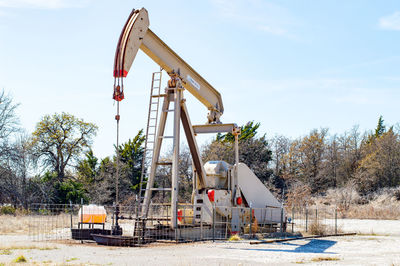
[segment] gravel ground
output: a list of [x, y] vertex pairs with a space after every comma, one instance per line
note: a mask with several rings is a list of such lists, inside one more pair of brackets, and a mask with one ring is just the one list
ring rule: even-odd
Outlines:
[[[361, 220], [359, 228], [366, 230], [364, 235], [325, 238], [306, 240], [299, 240], [282, 243], [254, 245], [250, 245], [248, 241], [232, 242], [207, 242], [187, 244], [154, 244], [139, 248], [122, 248], [98, 246], [92, 243], [81, 244], [75, 241], [51, 242], [36, 242], [27, 240], [27, 236], [21, 235], [0, 235], [0, 263], [10, 264], [18, 255], [24, 255], [29, 264], [64, 265], [85, 265], [89, 264], [102, 265], [289, 265], [293, 264], [342, 265], [400, 265], [400, 238], [399, 231], [400, 221], [385, 221]], [[352, 220], [352, 226], [358, 221]], [[372, 233], [369, 226], [373, 226]], [[391, 235], [392, 230], [395, 234]]]

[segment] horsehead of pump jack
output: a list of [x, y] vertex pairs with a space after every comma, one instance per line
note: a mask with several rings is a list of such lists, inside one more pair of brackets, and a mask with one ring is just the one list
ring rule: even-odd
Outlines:
[[[226, 124], [221, 123], [220, 118], [224, 111], [221, 94], [158, 37], [149, 27], [148, 11], [144, 8], [139, 9], [132, 11], [121, 33], [116, 50], [114, 64], [114, 75], [115, 79], [114, 92], [114, 99], [120, 102], [123, 98], [123, 80], [128, 74], [139, 48], [163, 69], [167, 72], [170, 77], [165, 93], [158, 96], [163, 98], [162, 111], [160, 115], [151, 162], [146, 172], [147, 182], [141, 212], [141, 217], [146, 217], [148, 214], [152, 191], [157, 190], [154, 186], [154, 179], [159, 161], [161, 145], [165, 128], [168, 111], [173, 111], [174, 118], [173, 133], [173, 143], [171, 202], [171, 210], [177, 210], [178, 198], [178, 163], [180, 136], [180, 124], [182, 124], [187, 140], [193, 163], [194, 180], [192, 198], [194, 223], [199, 219], [203, 222], [211, 221], [212, 217], [212, 207], [222, 217], [232, 217], [232, 230], [238, 229], [239, 217], [235, 218], [233, 214], [228, 214], [225, 207], [237, 206], [259, 208], [271, 207], [279, 208], [281, 205], [271, 193], [245, 164], [239, 162], [238, 139], [240, 128], [234, 123]], [[232, 166], [222, 161], [214, 161], [203, 164], [195, 137], [197, 134], [231, 132], [235, 137], [235, 165]], [[183, 93], [185, 89], [208, 108], [207, 123], [203, 125], [192, 125], [189, 116]], [[172, 211], [170, 227], [176, 228], [178, 223], [177, 211]], [[268, 220], [277, 222], [281, 215], [281, 211], [277, 209], [277, 213], [271, 214]], [[262, 214], [255, 212], [258, 221], [262, 221]], [[170, 110], [169, 105], [173, 101], [174, 109]], [[197, 212], [202, 209], [202, 218]]]

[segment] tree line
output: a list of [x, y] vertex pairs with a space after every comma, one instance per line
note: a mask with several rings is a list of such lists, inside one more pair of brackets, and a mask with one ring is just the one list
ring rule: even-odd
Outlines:
[[[120, 169], [119, 196], [123, 204], [132, 204], [139, 192], [141, 169], [144, 152], [145, 135], [141, 130], [131, 139], [115, 148], [114, 155], [99, 159], [90, 148], [98, 130], [96, 125], [67, 113], [59, 113], [43, 116], [31, 134], [27, 134], [20, 126], [16, 111], [18, 105], [14, 104], [11, 97], [3, 92], [0, 95], [0, 204], [9, 203], [14, 205], [27, 207], [30, 203], [79, 203], [82, 199], [86, 202], [101, 204], [113, 204], [115, 197], [115, 181], [118, 153]], [[240, 161], [246, 163], [267, 187], [271, 189], [279, 198], [299, 204], [312, 195], [321, 195], [331, 188], [339, 188], [352, 187], [365, 197], [383, 187], [398, 187], [400, 183], [400, 144], [399, 129], [393, 126], [388, 127], [381, 116], [375, 129], [361, 133], [357, 126], [342, 134], [330, 134], [327, 128], [315, 129], [305, 136], [294, 139], [283, 136], [275, 136], [271, 138], [258, 134], [260, 123], [249, 122], [241, 127], [242, 133], [239, 139]], [[211, 160], [222, 160], [234, 164], [234, 137], [229, 133], [216, 135], [214, 139], [202, 147], [202, 158], [204, 162]], [[181, 200], [191, 202], [192, 170], [190, 152], [185, 147], [181, 152], [179, 161], [180, 171], [179, 191]], [[161, 166], [156, 177], [157, 186], [170, 187], [170, 168]], [[158, 192], [153, 199], [161, 201], [169, 196]], [[172, 156], [167, 153], [164, 157]]]

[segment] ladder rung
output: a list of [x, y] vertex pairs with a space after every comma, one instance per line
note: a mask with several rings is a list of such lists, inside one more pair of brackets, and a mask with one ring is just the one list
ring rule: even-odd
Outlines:
[[173, 189], [169, 188], [152, 188], [149, 190], [154, 191], [170, 191]]
[[164, 97], [167, 95], [165, 94], [161, 94], [157, 95], [152, 95], [151, 97], [155, 98], [160, 97]]
[[161, 161], [156, 163], [158, 165], [172, 165], [172, 162], [170, 161]]
[[159, 138], [175, 138], [172, 136], [159, 136]]
[[164, 109], [163, 112], [173, 112], [175, 110], [173, 109]]

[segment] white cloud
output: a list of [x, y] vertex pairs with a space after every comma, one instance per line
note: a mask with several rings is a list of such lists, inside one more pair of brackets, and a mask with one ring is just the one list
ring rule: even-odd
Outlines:
[[379, 26], [381, 29], [390, 30], [400, 30], [400, 12], [399, 11], [387, 16], [385, 16], [379, 19]]
[[211, 2], [216, 8], [219, 17], [229, 20], [240, 26], [244, 26], [250, 28], [274, 35], [290, 38], [296, 38], [294, 31], [301, 23], [296, 19], [293, 16], [288, 10], [278, 5], [261, 0], [211, 0]]
[[45, 9], [54, 9], [67, 8], [82, 7], [88, 4], [89, 0], [0, 0], [0, 7], [11, 8], [22, 8]]

